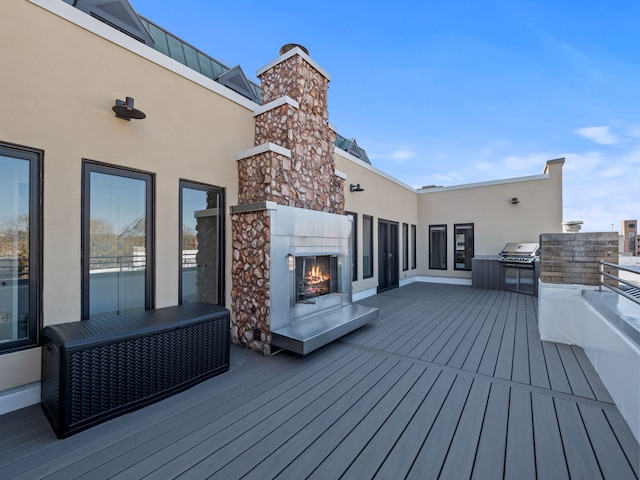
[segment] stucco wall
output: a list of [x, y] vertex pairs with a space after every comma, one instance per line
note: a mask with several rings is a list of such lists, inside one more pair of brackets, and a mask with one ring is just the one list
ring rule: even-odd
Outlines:
[[[420, 227], [419, 237], [425, 239], [425, 254], [418, 256], [420, 275], [441, 276], [471, 276], [471, 272], [453, 271], [453, 240], [454, 224], [463, 223], [474, 223], [474, 255], [497, 255], [508, 242], [537, 242], [541, 233], [562, 232], [562, 167], [564, 159], [548, 161], [542, 175], [456, 187], [449, 187], [419, 190], [418, 201], [418, 216]], [[447, 271], [429, 269], [427, 244], [429, 225], [447, 224]], [[512, 198], [517, 198], [519, 202], [514, 204], [510, 202]]]
[[[342, 150], [336, 149], [335, 154], [336, 169], [346, 174], [345, 187], [345, 211], [358, 213], [358, 281], [354, 282], [353, 287], [354, 293], [365, 290], [376, 288], [378, 284], [378, 259], [376, 253], [378, 249], [378, 220], [382, 219], [399, 223], [399, 250], [398, 260], [400, 281], [416, 275], [417, 269], [402, 271], [402, 254], [403, 250], [402, 229], [403, 223], [416, 225], [418, 220], [418, 208], [415, 191], [409, 187], [391, 179], [380, 171], [358, 160]], [[373, 244], [374, 259], [373, 278], [363, 279], [362, 272], [362, 215], [368, 215], [373, 217]], [[425, 254], [422, 247], [419, 228], [417, 241], [418, 259]], [[350, 192], [349, 184], [360, 184], [364, 192]], [[408, 246], [411, 250], [411, 241]]]
[[[3, 46], [0, 50], [0, 62], [3, 66], [0, 78], [0, 141], [44, 150], [43, 307], [43, 325], [79, 320], [81, 304], [81, 182], [82, 160], [86, 159], [143, 170], [155, 174], [156, 266], [155, 303], [158, 308], [178, 303], [179, 215], [179, 178], [225, 187], [227, 206], [237, 203], [237, 152], [253, 146], [254, 122], [248, 100], [244, 106], [214, 92], [221, 87], [205, 77], [193, 74], [201, 84], [188, 79], [131, 51], [148, 52], [151, 58], [160, 58], [158, 53], [60, 1], [50, 2], [53, 7], [116, 39], [120, 44], [115, 44], [25, 0], [6, 0], [0, 3], [0, 28]], [[147, 119], [128, 122], [117, 118], [111, 109], [116, 98], [135, 97], [135, 106], [146, 113]], [[12, 364], [8, 354], [0, 357], [0, 378], [14, 378], [5, 372]], [[226, 236], [226, 278], [230, 277], [231, 260], [230, 235]], [[38, 355], [31, 355], [26, 370], [39, 372]], [[162, 55], [166, 66], [182, 71], [184, 67]], [[226, 305], [230, 302], [230, 282], [226, 282]], [[227, 215], [226, 230], [230, 232], [230, 219]], [[0, 389], [13, 386], [2, 384]]]

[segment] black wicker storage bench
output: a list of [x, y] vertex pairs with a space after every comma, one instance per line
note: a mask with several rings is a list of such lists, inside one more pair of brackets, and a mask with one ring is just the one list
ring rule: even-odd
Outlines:
[[229, 311], [219, 306], [207, 303], [187, 304], [115, 316], [48, 326], [42, 330], [42, 407], [58, 438], [63, 438], [107, 420], [150, 404], [228, 370], [230, 337]]

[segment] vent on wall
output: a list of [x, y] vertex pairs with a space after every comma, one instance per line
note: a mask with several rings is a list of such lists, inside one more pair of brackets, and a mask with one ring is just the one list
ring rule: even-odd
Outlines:
[[240, 66], [236, 66], [217, 77], [216, 81], [221, 84], [233, 90], [237, 93], [258, 104], [259, 100], [252, 89], [245, 75]]
[[130, 4], [127, 0], [76, 0], [73, 5], [80, 10], [143, 43], [153, 47], [155, 43], [153, 39]]

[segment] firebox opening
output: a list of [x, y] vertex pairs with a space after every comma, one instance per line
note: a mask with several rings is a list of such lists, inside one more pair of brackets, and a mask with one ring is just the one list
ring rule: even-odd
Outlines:
[[321, 256], [308, 256], [296, 257], [295, 274], [295, 303], [313, 303], [315, 298], [337, 292], [339, 291], [339, 257], [336, 255], [325, 255]]

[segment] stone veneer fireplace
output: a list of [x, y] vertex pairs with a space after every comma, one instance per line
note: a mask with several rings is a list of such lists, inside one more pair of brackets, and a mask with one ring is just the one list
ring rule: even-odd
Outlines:
[[232, 274], [232, 341], [269, 355], [272, 344], [304, 355], [377, 317], [377, 309], [351, 304], [351, 221], [344, 211], [344, 183], [346, 176], [335, 170], [333, 152], [335, 135], [328, 123], [327, 96], [329, 77], [308, 55], [304, 47], [289, 45], [282, 48], [280, 57], [259, 71], [263, 104], [255, 113], [256, 121], [255, 147], [238, 154], [239, 204], [231, 208], [233, 253]]

